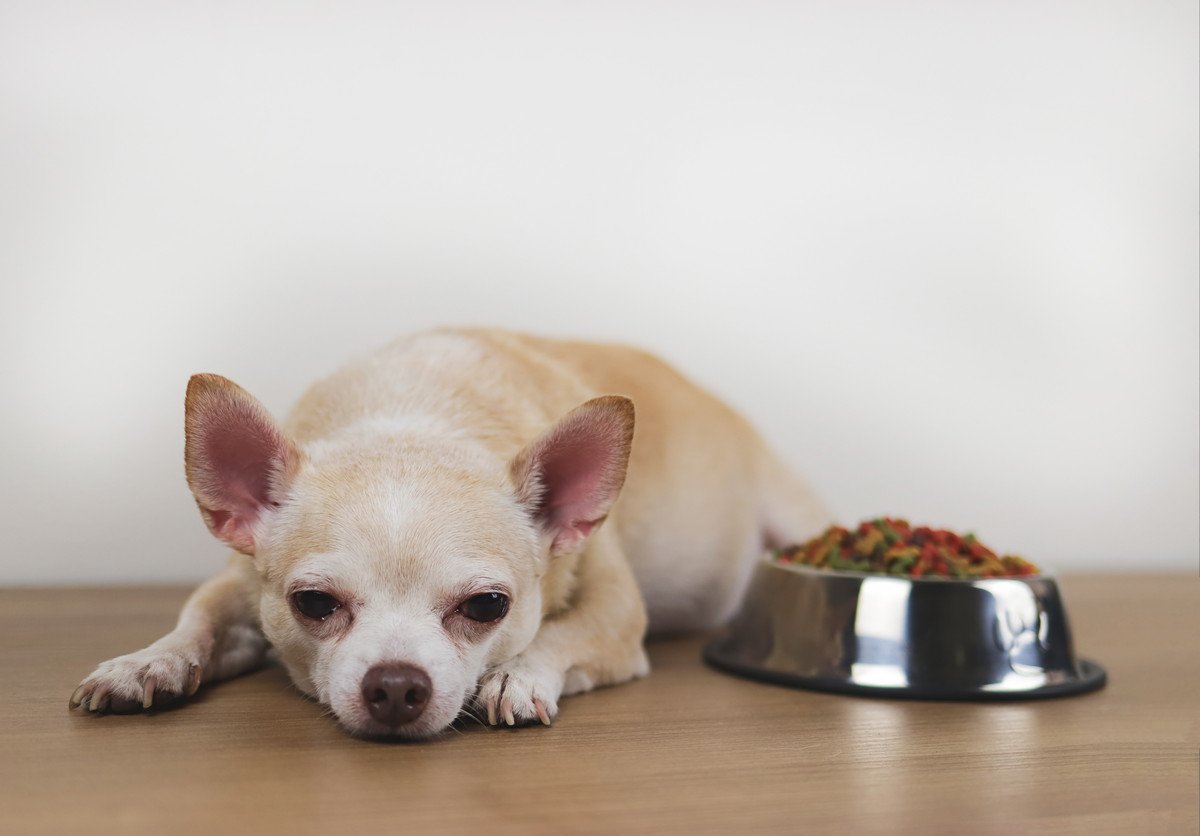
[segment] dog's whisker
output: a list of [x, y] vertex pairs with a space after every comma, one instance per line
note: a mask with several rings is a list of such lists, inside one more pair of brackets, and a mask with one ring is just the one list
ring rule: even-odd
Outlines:
[[487, 728], [482, 718], [476, 713], [473, 706], [464, 706], [457, 715], [456, 720], [463, 719], [471, 721], [482, 727]]

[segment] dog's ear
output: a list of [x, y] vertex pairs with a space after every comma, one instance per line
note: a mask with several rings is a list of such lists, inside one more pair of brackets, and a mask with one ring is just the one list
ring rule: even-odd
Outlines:
[[239, 551], [252, 555], [255, 550], [255, 531], [262, 519], [282, 502], [287, 485], [300, 463], [300, 452], [261, 404], [238, 385], [223, 377], [211, 374], [197, 374], [189, 380], [185, 404], [185, 465], [187, 480], [205, 521], [214, 535]]
[[546, 534], [552, 537], [551, 552], [556, 554], [577, 552], [591, 532], [605, 519], [624, 482], [634, 431], [634, 405], [628, 398], [612, 395], [590, 400], [573, 410], [515, 457], [510, 466], [510, 473], [517, 490], [517, 496]]

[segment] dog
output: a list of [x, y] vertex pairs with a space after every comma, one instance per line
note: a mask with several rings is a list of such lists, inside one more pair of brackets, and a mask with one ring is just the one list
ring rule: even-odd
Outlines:
[[227, 567], [192, 593], [173, 631], [144, 649], [103, 663], [74, 691], [69, 704], [94, 713], [129, 713], [188, 698], [202, 685], [247, 673], [277, 655], [298, 689], [328, 707], [351, 735], [426, 739], [448, 729], [463, 713], [508, 726], [553, 722], [561, 697], [632, 680], [649, 673], [645, 636], [712, 629], [730, 617], [764, 548], [800, 541], [826, 527], [830, 516], [808, 488], [788, 471], [741, 416], [652, 355], [633, 348], [549, 339], [492, 329], [441, 329], [403, 339], [310, 387], [282, 426], [248, 392], [223, 377], [203, 373], [190, 378], [185, 403], [185, 474], [203, 519], [213, 534], [234, 550]]

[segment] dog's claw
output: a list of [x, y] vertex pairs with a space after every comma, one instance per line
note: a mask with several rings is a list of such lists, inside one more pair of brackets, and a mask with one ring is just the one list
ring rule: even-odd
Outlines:
[[510, 727], [515, 726], [515, 718], [511, 702], [507, 700], [501, 700], [501, 710], [505, 723]]
[[98, 712], [102, 710], [102, 706], [106, 707], [109, 688], [101, 686], [96, 692], [92, 694], [88, 709], [93, 712]]
[[88, 687], [87, 682], [79, 686], [72, 694], [69, 701], [69, 708], [73, 709], [81, 705], [87, 694]]
[[551, 722], [550, 718], [544, 706], [540, 700], [535, 698], [533, 704], [537, 715], [542, 724], [546, 726], [550, 726]]
[[186, 694], [189, 697], [193, 696], [198, 690], [200, 686], [203, 672], [201, 666], [192, 664], [189, 668], [189, 679]]
[[497, 724], [496, 706], [495, 700], [489, 699], [486, 706], [487, 712], [487, 720], [489, 725], [494, 726]]
[[152, 707], [156, 684], [154, 677], [148, 676], [145, 681], [143, 689], [142, 704], [143, 709], [149, 709]]

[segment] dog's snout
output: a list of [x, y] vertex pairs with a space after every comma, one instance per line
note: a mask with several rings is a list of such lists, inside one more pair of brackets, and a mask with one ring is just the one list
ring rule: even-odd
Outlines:
[[414, 721], [422, 714], [431, 696], [432, 686], [428, 675], [421, 669], [412, 665], [400, 663], [387, 663], [374, 666], [365, 675], [362, 682], [362, 696], [370, 714], [375, 720], [392, 728], [397, 728]]

